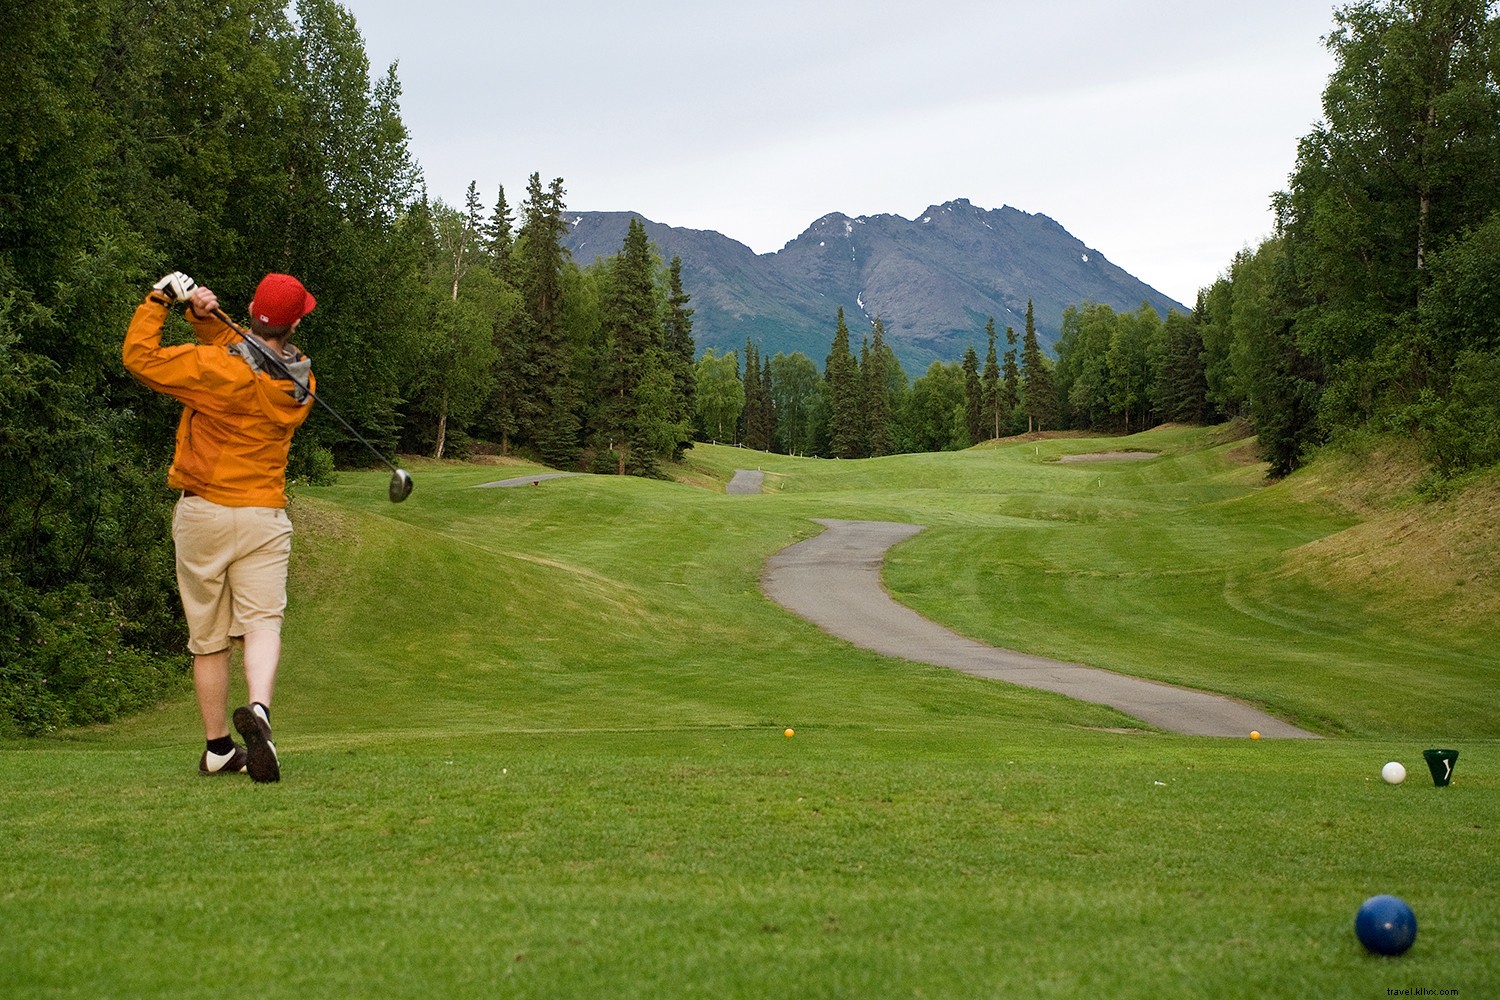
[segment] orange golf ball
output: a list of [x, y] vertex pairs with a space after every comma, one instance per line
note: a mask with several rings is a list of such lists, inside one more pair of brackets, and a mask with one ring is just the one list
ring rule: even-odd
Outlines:
[[795, 730], [791, 728], [785, 729], [784, 734], [787, 738], [792, 738], [795, 734]]
[[1261, 738], [1261, 734], [1257, 731], [1252, 730], [1249, 735], [1252, 740], [1258, 740]]

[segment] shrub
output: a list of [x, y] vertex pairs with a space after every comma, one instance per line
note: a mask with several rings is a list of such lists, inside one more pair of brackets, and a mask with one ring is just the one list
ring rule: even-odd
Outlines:
[[40, 735], [64, 727], [108, 721], [155, 704], [186, 684], [186, 657], [154, 655], [124, 642], [130, 624], [117, 606], [93, 597], [84, 586], [76, 584], [41, 596], [10, 587], [0, 598], [4, 603], [4, 634], [8, 655], [0, 663], [0, 725], [26, 735]]

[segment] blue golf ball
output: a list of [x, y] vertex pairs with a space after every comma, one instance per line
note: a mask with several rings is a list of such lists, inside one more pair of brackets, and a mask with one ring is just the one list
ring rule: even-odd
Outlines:
[[1408, 903], [1392, 895], [1377, 895], [1365, 901], [1356, 915], [1355, 928], [1358, 939], [1370, 951], [1378, 954], [1393, 956], [1402, 954], [1410, 948], [1417, 936], [1417, 920]]

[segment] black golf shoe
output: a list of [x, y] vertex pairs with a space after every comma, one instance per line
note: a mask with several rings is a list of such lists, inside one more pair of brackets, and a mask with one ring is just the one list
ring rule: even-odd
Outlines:
[[246, 773], [248, 756], [244, 749], [236, 745], [229, 754], [218, 755], [206, 750], [200, 759], [199, 770], [201, 775], [205, 776]]
[[236, 709], [233, 715], [234, 726], [246, 741], [247, 761], [246, 768], [253, 781], [264, 783], [280, 781], [279, 761], [271, 735], [271, 730], [263, 708], [258, 703], [252, 707], [241, 707]]

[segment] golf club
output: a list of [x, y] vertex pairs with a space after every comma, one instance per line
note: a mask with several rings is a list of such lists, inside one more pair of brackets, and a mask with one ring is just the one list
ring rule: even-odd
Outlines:
[[276, 369], [282, 377], [295, 383], [311, 398], [331, 413], [347, 431], [385, 465], [391, 469], [393, 474], [389, 485], [389, 500], [394, 503], [400, 503], [410, 495], [414, 485], [411, 476], [404, 470], [396, 466], [354, 429], [345, 418], [329, 404], [315, 395], [309, 386], [304, 384], [293, 375], [278, 356], [252, 334], [235, 322], [220, 307], [215, 307], [211, 313], [248, 343], [269, 367]]

